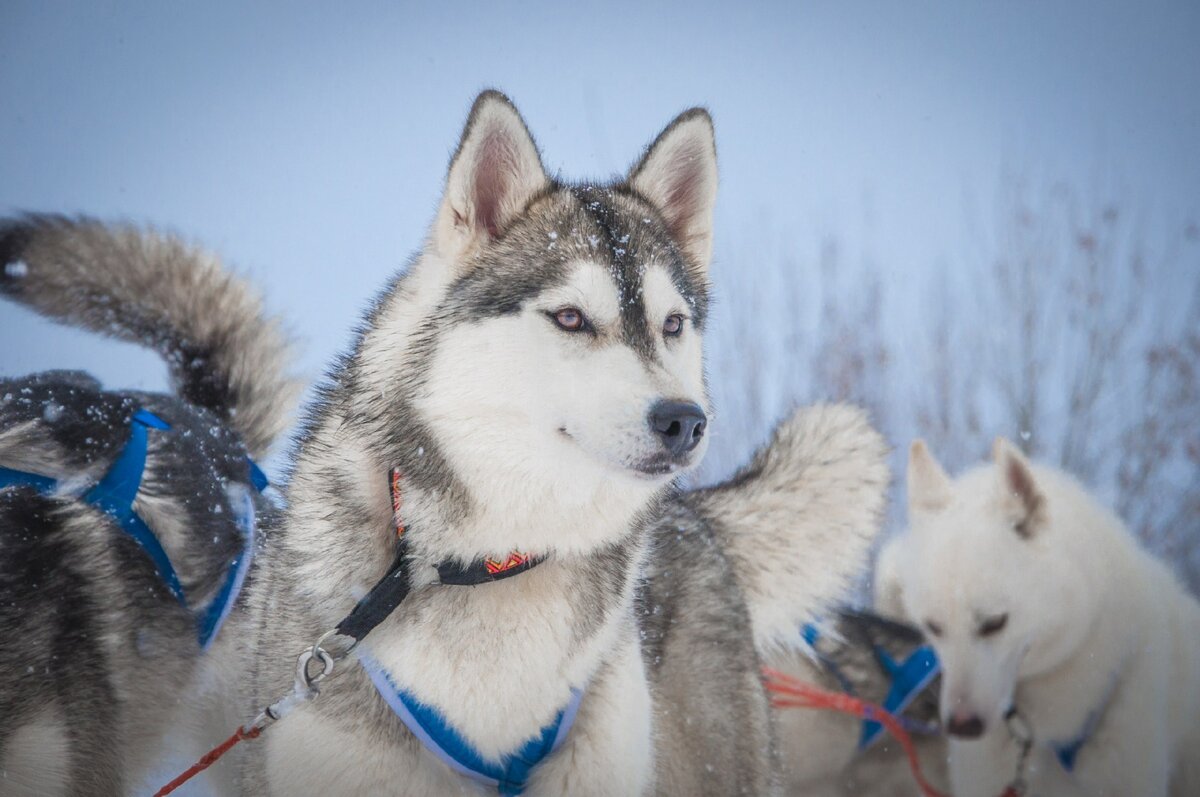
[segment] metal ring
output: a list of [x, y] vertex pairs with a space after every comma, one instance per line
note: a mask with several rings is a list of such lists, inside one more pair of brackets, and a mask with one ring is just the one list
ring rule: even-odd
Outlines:
[[[312, 647], [312, 651], [314, 656], [318, 655], [318, 651], [326, 650], [322, 644], [332, 637], [337, 636], [346, 636], [341, 634], [334, 628], [322, 634], [314, 643]], [[346, 649], [333, 656], [333, 660], [336, 662], [343, 660], [355, 649], [358, 643], [357, 639], [351, 638], [352, 642]]]
[[1007, 727], [1012, 737], [1021, 745], [1027, 745], [1031, 743], [1033, 739], [1032, 729], [1025, 718], [1014, 706], [1006, 713], [1004, 718]]
[[[316, 646], [301, 653], [297, 665], [297, 674], [307, 686], [312, 687], [331, 674], [335, 664], [333, 657], [322, 648]], [[314, 659], [319, 659], [323, 668], [314, 675], [310, 675], [308, 665]]]

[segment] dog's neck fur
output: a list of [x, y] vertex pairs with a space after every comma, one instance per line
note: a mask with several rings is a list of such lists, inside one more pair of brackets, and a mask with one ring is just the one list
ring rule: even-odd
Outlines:
[[[1018, 683], [1015, 701], [1034, 729], [1040, 743], [1069, 744], [1083, 731], [1093, 712], [1102, 712], [1118, 698], [1143, 644], [1145, 618], [1154, 616], [1154, 607], [1139, 605], [1143, 595], [1102, 588], [1093, 595], [1090, 626], [1078, 645], [1054, 668], [1024, 679]], [[1081, 544], [1078, 539], [1068, 538], [1057, 543], [1064, 548], [1063, 556], [1092, 571], [1088, 582], [1097, 584], [1126, 585], [1142, 583], [1142, 579], [1130, 570], [1142, 566], [1141, 557], [1094, 557], [1083, 551], [1072, 551], [1068, 546]], [[1100, 512], [1091, 512], [1077, 521], [1104, 544], [1122, 546], [1131, 544], [1115, 520]], [[1090, 537], [1081, 543], [1089, 546], [1101, 544]], [[1081, 669], [1076, 662], [1084, 658], [1089, 666]], [[1081, 707], [1076, 713], [1067, 710], [1068, 705]], [[1043, 480], [1054, 478], [1052, 474], [1043, 474]]]
[[[1088, 668], [1080, 668], [1067, 661], [1050, 671], [1021, 681], [1016, 689], [1015, 702], [1034, 730], [1037, 742], [1047, 744], [1062, 744], [1073, 742], [1085, 728], [1093, 712], [1102, 711], [1116, 699], [1134, 654], [1135, 641], [1131, 637], [1124, 646], [1114, 647], [1107, 640], [1130, 636], [1131, 629], [1113, 629], [1120, 621], [1111, 617], [1097, 617], [1090, 632], [1078, 650], [1078, 655], [1087, 658]], [[1078, 706], [1081, 710], [1074, 712], [1068, 711], [1067, 706]]]
[[[639, 493], [613, 481], [569, 489], [551, 479], [539, 484], [509, 473], [505, 463], [484, 463], [465, 479], [449, 463], [410, 400], [421, 356], [396, 343], [420, 338], [421, 308], [435, 307], [445, 285], [429, 256], [390, 288], [350, 358], [334, 376], [327, 399], [301, 444], [289, 493], [286, 528], [281, 544], [294, 563], [316, 628], [333, 628], [385, 571], [395, 555], [395, 540], [387, 471], [397, 465], [403, 474], [403, 518], [413, 551], [414, 594], [366, 640], [366, 647], [401, 687], [437, 709], [485, 755], [503, 755], [537, 730], [566, 702], [571, 687], [582, 687], [603, 664], [604, 651], [637, 651], [631, 618], [635, 578], [643, 551], [643, 522], [667, 488]], [[432, 579], [433, 565], [448, 558], [467, 562], [482, 556], [503, 556], [514, 548], [549, 559], [519, 577], [477, 587], [419, 587]], [[486, 494], [467, 492], [467, 484], [481, 485]]]

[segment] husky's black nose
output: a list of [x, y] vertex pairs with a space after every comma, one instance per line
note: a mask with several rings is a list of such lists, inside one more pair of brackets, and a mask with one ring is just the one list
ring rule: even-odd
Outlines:
[[649, 423], [653, 431], [658, 435], [667, 451], [674, 457], [682, 456], [695, 448], [703, 437], [706, 426], [706, 415], [700, 406], [692, 402], [662, 400], [651, 406], [649, 414]]

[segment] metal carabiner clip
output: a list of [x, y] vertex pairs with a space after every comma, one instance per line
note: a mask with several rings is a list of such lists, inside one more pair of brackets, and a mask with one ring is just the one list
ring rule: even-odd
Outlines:
[[1034, 740], [1033, 731], [1025, 717], [1020, 713], [1014, 704], [1004, 716], [1007, 729], [1019, 748], [1018, 757], [1013, 778], [1010, 782], [1004, 794], [1022, 797], [1027, 793], [1028, 783], [1025, 773]]
[[323, 652], [332, 656], [332, 660], [336, 663], [345, 659], [358, 646], [358, 640], [351, 637], [351, 644], [339, 653], [334, 654], [328, 654], [325, 643], [330, 639], [336, 636], [347, 636], [340, 633], [335, 628], [327, 631], [320, 636], [313, 644], [311, 650], [313, 657], [317, 657]]
[[[334, 658], [326, 651], [318, 645], [314, 644], [311, 648], [305, 650], [298, 656], [296, 674], [296, 686], [298, 690], [307, 690], [318, 691], [317, 685], [333, 672], [335, 664]], [[312, 673], [309, 666], [314, 660], [320, 664], [320, 669]]]

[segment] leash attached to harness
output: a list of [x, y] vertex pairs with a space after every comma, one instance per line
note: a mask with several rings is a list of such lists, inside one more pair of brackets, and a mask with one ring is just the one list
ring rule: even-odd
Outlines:
[[911, 738], [898, 717], [883, 708], [846, 694], [822, 690], [775, 669], [768, 667], [762, 667], [766, 690], [772, 693], [771, 703], [774, 708], [813, 708], [837, 711], [880, 723], [897, 739], [907, 756], [913, 776], [924, 797], [949, 797], [930, 784], [923, 774], [917, 754]]
[[[249, 725], [243, 727], [154, 796], [164, 797], [209, 765], [243, 739], [255, 738], [267, 727], [319, 695], [319, 683], [333, 673], [337, 664], [349, 656], [372, 630], [387, 618], [412, 592], [412, 581], [407, 565], [410, 552], [409, 537], [400, 515], [402, 504], [400, 471], [394, 467], [388, 474], [397, 542], [395, 556], [387, 571], [345, 617], [298, 656], [294, 689], [261, 711]], [[426, 748], [455, 772], [497, 788], [500, 795], [520, 795], [535, 765], [560, 747], [571, 729], [583, 692], [573, 688], [567, 705], [559, 711], [555, 719], [521, 747], [497, 763], [487, 761], [432, 707], [420, 702], [397, 686], [392, 677], [365, 652], [356, 655], [382, 698]], [[436, 565], [440, 585], [469, 586], [497, 581], [528, 571], [545, 560], [515, 550], [502, 560], [486, 558], [468, 564], [449, 560]], [[324, 646], [334, 637], [350, 638], [351, 642], [335, 655]], [[314, 661], [321, 667], [314, 674], [309, 668]]]
[[[940, 672], [940, 663], [931, 646], [922, 644], [899, 663], [885, 650], [877, 646], [875, 650], [876, 656], [891, 678], [892, 684], [882, 704], [883, 708], [894, 715], [901, 715], [918, 695], [928, 687]], [[858, 748], [862, 750], [867, 748], [883, 734], [884, 728], [881, 723], [868, 719], [864, 721]]]
[[[137, 543], [150, 559], [165, 587], [186, 610], [190, 608], [178, 575], [161, 543], [134, 508], [145, 468], [150, 430], [169, 431], [171, 425], [147, 409], [140, 409], [131, 416], [129, 438], [109, 470], [81, 499], [113, 518], [123, 531]], [[226, 576], [216, 595], [206, 606], [194, 610], [200, 647], [207, 650], [231, 610], [244, 582], [253, 554], [255, 530], [255, 517], [253, 501], [248, 494], [242, 497], [242, 506], [234, 507], [238, 527], [244, 539], [243, 550], [230, 562]], [[0, 467], [0, 488], [12, 486], [28, 486], [45, 495], [52, 495], [60, 489], [58, 480], [43, 475]], [[267, 485], [267, 479], [257, 465], [247, 458], [252, 485], [261, 492]]]
[[[873, 654], [890, 679], [891, 683], [881, 707], [904, 724], [903, 713], [940, 673], [940, 663], [932, 647], [926, 644], [917, 646], [903, 661], [898, 661], [878, 643], [872, 646]], [[853, 696], [854, 690], [849, 680], [841, 671], [836, 662], [817, 650], [816, 644], [821, 636], [819, 626], [808, 622], [801, 629], [802, 638], [820, 662], [836, 679], [847, 694]], [[882, 723], [867, 717], [863, 721], [857, 749], [861, 751], [867, 749], [881, 737], [885, 730]]]

